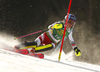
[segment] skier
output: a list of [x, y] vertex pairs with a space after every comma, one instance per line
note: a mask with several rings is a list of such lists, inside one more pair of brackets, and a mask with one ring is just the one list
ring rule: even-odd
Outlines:
[[[29, 47], [33, 48], [29, 51], [31, 52], [35, 53], [33, 52], [39, 52], [49, 50], [55, 47], [56, 44], [60, 41], [61, 41], [63, 35], [65, 23], [67, 16], [66, 14], [64, 21], [63, 19], [63, 21], [59, 21], [52, 24], [48, 26], [48, 28], [49, 30], [45, 32], [38, 37], [36, 39], [34, 42], [27, 42], [19, 45], [14, 48], [19, 49], [22, 47], [20, 46], [24, 46], [24, 48], [31, 48]], [[73, 14], [69, 14], [68, 21], [66, 29], [65, 37], [68, 37], [72, 47], [75, 52], [76, 57], [77, 56], [80, 56], [81, 54], [80, 50], [78, 49], [76, 45], [72, 36], [73, 31], [72, 33], [74, 27], [76, 23], [76, 18]]]

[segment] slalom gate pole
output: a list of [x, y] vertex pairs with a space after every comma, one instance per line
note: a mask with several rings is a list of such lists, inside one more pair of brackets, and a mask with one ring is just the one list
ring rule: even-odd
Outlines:
[[15, 40], [28, 36], [35, 34], [48, 30], [49, 29], [45, 29], [43, 30], [37, 31], [29, 34], [18, 37], [15, 37], [14, 40]]
[[67, 14], [67, 18], [65, 24], [63, 36], [61, 46], [59, 54], [58, 61], [60, 61], [62, 49], [64, 40], [66, 29], [67, 24], [69, 15], [70, 10], [71, 6], [72, 0], [70, 0], [68, 10]]

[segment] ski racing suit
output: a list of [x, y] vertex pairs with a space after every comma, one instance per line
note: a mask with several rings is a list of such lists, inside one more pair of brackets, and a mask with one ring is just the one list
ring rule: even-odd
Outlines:
[[[62, 38], [64, 30], [64, 23], [60, 21], [56, 22], [52, 24], [49, 26], [48, 27], [49, 30], [46, 32], [45, 32], [38, 37], [35, 41], [36, 43], [37, 41], [37, 47], [36, 49], [35, 50], [36, 52], [41, 51], [43, 51], [51, 49], [54, 47], [55, 47], [55, 46], [58, 42], [62, 40]], [[76, 45], [72, 36], [72, 33], [73, 29], [69, 29], [68, 32], [66, 29], [65, 37], [68, 37], [73, 49], [77, 46]], [[38, 47], [39, 46], [41, 45], [45, 45], [41, 47]]]

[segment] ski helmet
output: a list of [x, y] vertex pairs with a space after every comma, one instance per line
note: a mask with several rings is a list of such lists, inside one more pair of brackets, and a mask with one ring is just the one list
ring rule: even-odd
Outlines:
[[[69, 27], [74, 28], [74, 27], [76, 23], [76, 18], [73, 14], [69, 14], [68, 21], [68, 23], [71, 23], [70, 26], [68, 24]], [[64, 22], [65, 21], [66, 22], [67, 15], [66, 14]]]
[[[76, 22], [76, 18], [73, 14], [69, 14], [68, 20], [72, 20]], [[65, 20], [66, 22], [67, 15], [65, 16]]]

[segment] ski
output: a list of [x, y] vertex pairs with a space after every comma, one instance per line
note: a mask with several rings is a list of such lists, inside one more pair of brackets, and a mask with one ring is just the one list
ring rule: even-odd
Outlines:
[[37, 57], [43, 59], [44, 58], [44, 54], [40, 53], [36, 53], [32, 54], [34, 53], [30, 53], [27, 55]]
[[44, 54], [40, 53], [28, 53], [30, 52], [26, 49], [19, 50], [15, 49], [11, 50], [13, 49], [4, 49], [6, 50], [17, 53], [25, 55], [31, 56], [43, 59], [44, 58]]

